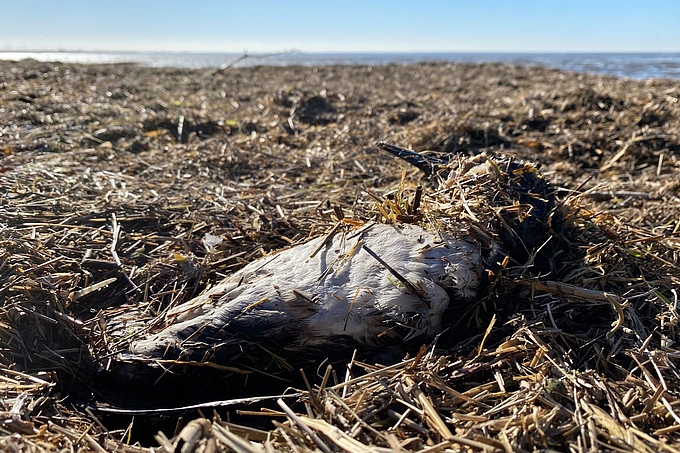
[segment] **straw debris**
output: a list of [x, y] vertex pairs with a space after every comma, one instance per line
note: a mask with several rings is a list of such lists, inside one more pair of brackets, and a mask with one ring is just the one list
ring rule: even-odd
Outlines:
[[[0, 448], [9, 451], [245, 451], [651, 451], [680, 451], [678, 293], [680, 289], [679, 92], [677, 80], [638, 81], [508, 65], [425, 64], [376, 67], [232, 67], [222, 71], [144, 68], [131, 65], [79, 65], [0, 61], [0, 152]], [[536, 164], [557, 195], [545, 241], [489, 266], [486, 292], [467, 307], [453, 307], [447, 332], [396, 364], [379, 364], [356, 357], [324, 367], [289, 397], [229, 394], [193, 405], [168, 400], [137, 400], [133, 389], [107, 382], [105, 376], [140, 325], [151, 328], [165, 315], [256, 258], [316, 236], [328, 235], [338, 223], [425, 222], [437, 229], [464, 220], [478, 241], [509, 241], [513, 234], [503, 226], [535, 214], [527, 203], [509, 206], [502, 192], [491, 206], [481, 206], [481, 194], [496, 190], [492, 180], [477, 186], [462, 181], [439, 190], [416, 172], [375, 149], [380, 140], [436, 155], [494, 153]], [[288, 375], [228, 366], [211, 371], [229, 380], [281, 389], [293, 383], [293, 366], [271, 353]], [[498, 165], [499, 177], [521, 177], [520, 173]], [[182, 389], [188, 398], [201, 393], [189, 386]]]

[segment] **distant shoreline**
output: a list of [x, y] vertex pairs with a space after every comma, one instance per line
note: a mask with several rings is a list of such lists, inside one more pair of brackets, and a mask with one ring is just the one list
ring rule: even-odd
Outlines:
[[0, 52], [0, 60], [20, 60], [30, 58], [40, 61], [59, 61], [67, 63], [97, 64], [118, 63], [134, 63], [151, 67], [215, 68], [233, 64], [238, 67], [263, 65], [268, 66], [286, 66], [293, 65], [312, 66], [335, 65], [363, 65], [408, 64], [422, 62], [486, 63], [491, 62], [509, 63], [524, 66], [542, 66], [576, 72], [604, 74], [635, 79], [660, 78], [680, 79], [680, 53], [626, 52], [567, 52], [563, 53], [525, 52], [433, 52], [401, 53], [397, 52], [305, 53], [294, 51], [269, 54], [220, 53], [216, 52], [158, 52], [136, 51], [74, 51], [66, 50], [44, 51], [29, 51], [9, 50]]
[[149, 50], [108, 50], [74, 49], [0, 49], [0, 53], [82, 53], [137, 54], [185, 54], [204, 55], [209, 54], [232, 55], [242, 55], [247, 54], [253, 56], [288, 54], [317, 55], [420, 55], [424, 54], [441, 55], [503, 55], [620, 55], [680, 55], [680, 51], [676, 52], [642, 51], [525, 51], [520, 52], [514, 51], [373, 51], [369, 50], [352, 52], [348, 51], [311, 52], [295, 49], [285, 49], [280, 51], [266, 52], [248, 52], [246, 48], [243, 52], [199, 51], [190, 51], [168, 50], [161, 51]]

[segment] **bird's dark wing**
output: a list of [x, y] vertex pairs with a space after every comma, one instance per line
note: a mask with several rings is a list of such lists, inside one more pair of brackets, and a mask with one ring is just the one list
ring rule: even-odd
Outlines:
[[378, 145], [379, 149], [402, 159], [421, 170], [425, 175], [429, 177], [438, 173], [440, 169], [446, 165], [447, 161], [402, 148], [395, 145], [379, 142]]

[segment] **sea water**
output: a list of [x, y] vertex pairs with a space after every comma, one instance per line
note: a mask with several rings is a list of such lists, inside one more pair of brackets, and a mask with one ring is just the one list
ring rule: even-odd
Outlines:
[[0, 60], [19, 60], [29, 58], [41, 61], [56, 61], [76, 63], [110, 63], [133, 62], [146, 66], [157, 67], [218, 68], [233, 64], [236, 67], [263, 65], [275, 66], [296, 65], [310, 66], [335, 64], [350, 65], [354, 64], [366, 65], [405, 64], [420, 62], [460, 62], [471, 63], [494, 62], [511, 63], [521, 65], [536, 65], [577, 72], [605, 74], [636, 79], [657, 78], [667, 78], [680, 79], [680, 53], [312, 53], [288, 52], [273, 54], [250, 54], [243, 58], [245, 54], [223, 53], [138, 52], [73, 52], [69, 51], [41, 52], [28, 52], [10, 51], [0, 53]]

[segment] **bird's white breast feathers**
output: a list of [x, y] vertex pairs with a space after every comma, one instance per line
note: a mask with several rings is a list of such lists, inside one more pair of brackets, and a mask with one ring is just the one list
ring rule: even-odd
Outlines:
[[184, 341], [200, 337], [202, 331], [209, 330], [214, 338], [216, 331], [231, 337], [252, 329], [300, 329], [301, 341], [310, 344], [339, 335], [347, 336], [363, 344], [376, 344], [379, 335], [395, 324], [409, 328], [411, 337], [420, 334], [433, 335], [441, 329], [441, 318], [450, 301], [450, 296], [463, 298], [476, 295], [480, 264], [480, 255], [475, 243], [467, 237], [456, 238], [446, 233], [430, 232], [417, 225], [395, 225], [375, 224], [358, 230], [335, 234], [331, 241], [321, 237], [256, 260], [200, 296], [176, 307], [167, 314], [165, 328], [132, 344], [131, 352], [144, 354], [169, 346], [181, 348]]

